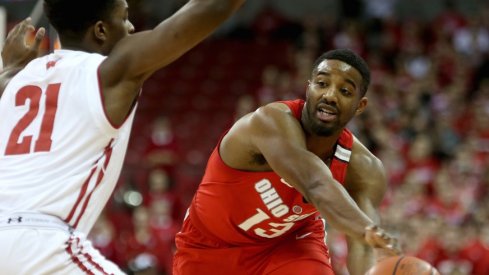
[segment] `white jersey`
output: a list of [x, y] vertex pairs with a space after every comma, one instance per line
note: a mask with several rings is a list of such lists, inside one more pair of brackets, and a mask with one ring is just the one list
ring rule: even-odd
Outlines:
[[135, 108], [120, 129], [113, 126], [105, 115], [98, 76], [98, 67], [105, 57], [98, 54], [91, 54], [79, 51], [57, 50], [52, 54], [33, 60], [10, 81], [0, 100], [0, 216], [19, 211], [31, 211], [57, 216], [76, 229], [86, 233], [90, 230], [112, 193], [120, 173], [126, 151]]

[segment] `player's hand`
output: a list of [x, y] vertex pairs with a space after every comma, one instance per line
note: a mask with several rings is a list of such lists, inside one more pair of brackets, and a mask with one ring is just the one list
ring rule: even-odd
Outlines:
[[377, 248], [378, 256], [377, 258], [382, 258], [401, 254], [401, 253], [397, 239], [386, 232], [378, 226], [373, 225], [366, 228], [365, 231], [365, 240], [368, 244], [374, 248]]
[[40, 46], [45, 34], [45, 29], [41, 27], [37, 31], [32, 45], [28, 45], [26, 41], [26, 37], [28, 33], [34, 31], [35, 29], [31, 22], [31, 18], [27, 18], [15, 26], [8, 34], [3, 48], [1, 54], [4, 68], [11, 67], [24, 67], [29, 62], [38, 56]]

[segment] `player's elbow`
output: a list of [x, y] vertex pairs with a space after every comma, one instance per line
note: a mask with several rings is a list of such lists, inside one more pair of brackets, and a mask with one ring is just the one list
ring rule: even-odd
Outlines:
[[305, 199], [310, 203], [314, 205], [319, 208], [319, 207], [331, 204], [334, 201], [327, 191], [327, 185], [328, 184], [323, 181], [317, 180], [318, 181], [313, 181], [304, 186], [304, 199]]
[[310, 203], [314, 205], [321, 213], [330, 218], [336, 218], [340, 219], [343, 214], [341, 209], [349, 208], [355, 203], [342, 186], [332, 178], [328, 180], [320, 179], [314, 181], [310, 181], [305, 187], [304, 192], [304, 196], [306, 200]]

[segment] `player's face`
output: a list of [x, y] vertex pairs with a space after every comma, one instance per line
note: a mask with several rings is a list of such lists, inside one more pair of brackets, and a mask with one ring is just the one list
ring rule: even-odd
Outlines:
[[129, 21], [128, 14], [128, 5], [126, 0], [118, 0], [113, 11], [112, 11], [110, 19], [106, 23], [109, 29], [107, 37], [107, 51], [110, 52], [116, 43], [128, 35], [135, 32], [134, 25]]
[[323, 136], [329, 136], [336, 133], [339, 133], [354, 116], [359, 114], [363, 111], [367, 104], [367, 98], [362, 96], [361, 88], [362, 84], [362, 76], [355, 68], [339, 60], [323, 60], [314, 71], [307, 90], [305, 111], [303, 115], [302, 121], [307, 130], [312, 134]]

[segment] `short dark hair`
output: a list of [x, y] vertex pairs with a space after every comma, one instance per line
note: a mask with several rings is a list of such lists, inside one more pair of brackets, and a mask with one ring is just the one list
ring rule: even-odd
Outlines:
[[323, 54], [318, 58], [316, 60], [313, 65], [313, 72], [317, 71], [317, 68], [322, 61], [327, 59], [330, 60], [338, 60], [346, 63], [358, 70], [361, 75], [363, 80], [361, 89], [362, 93], [362, 97], [367, 91], [368, 87], [370, 83], [370, 70], [367, 64], [364, 59], [350, 49], [334, 49], [327, 52]]
[[44, 11], [51, 24], [61, 36], [70, 36], [70, 38], [80, 38], [90, 26], [100, 20], [105, 20], [109, 18], [114, 7], [116, 6], [117, 0], [86, 0], [82, 1], [74, 0], [44, 0]]

